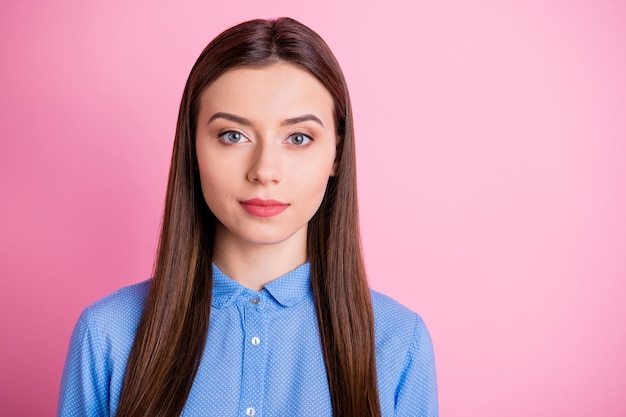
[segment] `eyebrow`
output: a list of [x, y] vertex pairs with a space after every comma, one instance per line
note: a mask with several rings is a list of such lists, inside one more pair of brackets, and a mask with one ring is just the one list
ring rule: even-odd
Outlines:
[[310, 114], [300, 116], [284, 120], [284, 121], [280, 124], [284, 126], [287, 125], [292, 125], [307, 121], [313, 121], [319, 124], [323, 127], [324, 127], [324, 125], [320, 119], [314, 115]]
[[[207, 123], [210, 123], [219, 118], [227, 120], [243, 125], [251, 127], [252, 123], [249, 119], [229, 113], [221, 112], [217, 112], [211, 116]], [[281, 122], [281, 126], [292, 125], [307, 121], [313, 121], [319, 124], [323, 127], [325, 126], [319, 118], [312, 114], [304, 114], [306, 115], [299, 116], [292, 118], [287, 119]]]
[[225, 119], [236, 123], [248, 126], [252, 125], [251, 121], [245, 118], [228, 113], [220, 112], [218, 112], [211, 116], [207, 123], [210, 123], [219, 118]]

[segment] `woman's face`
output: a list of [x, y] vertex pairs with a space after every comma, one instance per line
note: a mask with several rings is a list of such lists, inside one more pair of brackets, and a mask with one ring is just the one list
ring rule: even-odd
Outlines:
[[329, 178], [334, 172], [336, 141], [333, 100], [326, 88], [313, 76], [304, 70], [290, 63], [280, 61], [267, 67], [246, 67], [229, 70], [210, 85], [201, 96], [196, 138], [196, 150], [203, 194], [207, 204], [218, 220], [215, 239], [226, 239], [231, 243], [248, 245], [305, 244], [308, 223], [321, 204]]

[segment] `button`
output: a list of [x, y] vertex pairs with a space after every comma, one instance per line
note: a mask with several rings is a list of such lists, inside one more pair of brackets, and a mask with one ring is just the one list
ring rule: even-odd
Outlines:
[[259, 345], [261, 341], [260, 342], [260, 338], [256, 337], [253, 337], [251, 340], [252, 345], [257, 346]]
[[255, 416], [256, 412], [255, 408], [251, 407], [248, 407], [246, 410], [246, 415], [249, 416]]
[[250, 304], [255, 305], [259, 304], [260, 300], [258, 297], [254, 297], [250, 299]]

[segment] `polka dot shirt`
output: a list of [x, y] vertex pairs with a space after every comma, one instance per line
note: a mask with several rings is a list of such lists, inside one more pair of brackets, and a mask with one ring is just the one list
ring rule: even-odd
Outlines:
[[[242, 417], [331, 416], [332, 410], [310, 281], [310, 269], [307, 263], [268, 284], [259, 292], [245, 288], [225, 275], [214, 266], [214, 282], [210, 329], [201, 363], [181, 416], [238, 416]], [[149, 288], [150, 280], [122, 289], [98, 301], [86, 309], [80, 317], [73, 333], [62, 378], [58, 410], [58, 416], [115, 416], [127, 362]], [[376, 352], [379, 396], [383, 416], [438, 416], [437, 388], [432, 343], [427, 329], [419, 316], [386, 296], [372, 290], [371, 294], [375, 316]]]

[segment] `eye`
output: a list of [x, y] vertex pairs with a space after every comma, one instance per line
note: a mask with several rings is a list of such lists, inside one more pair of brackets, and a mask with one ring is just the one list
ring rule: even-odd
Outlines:
[[242, 133], [235, 131], [227, 131], [222, 133], [218, 136], [221, 140], [227, 144], [232, 144], [239, 143], [245, 141], [245, 137]]
[[294, 133], [287, 138], [287, 141], [294, 145], [298, 146], [302, 146], [307, 144], [312, 141], [312, 138], [307, 135], [300, 133]]

